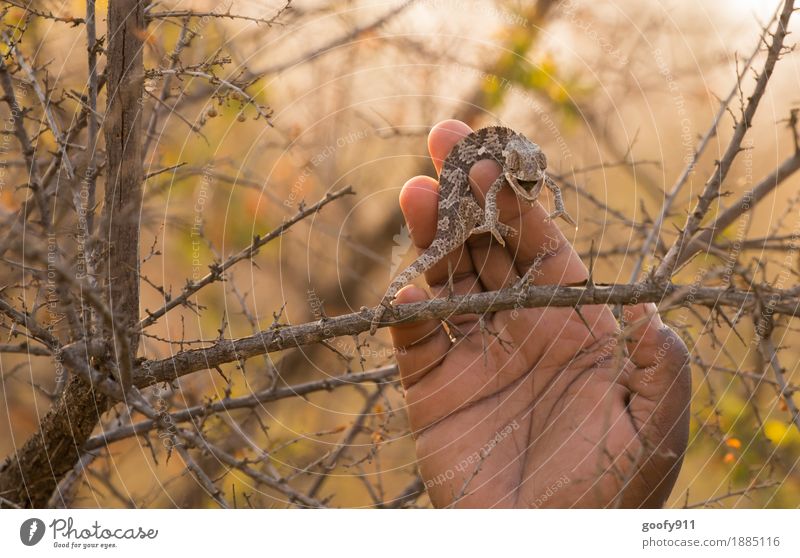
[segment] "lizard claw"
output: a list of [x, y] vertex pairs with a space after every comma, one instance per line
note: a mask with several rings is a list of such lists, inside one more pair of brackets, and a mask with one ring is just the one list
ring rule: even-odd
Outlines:
[[549, 215], [546, 219], [546, 221], [552, 221], [559, 217], [571, 225], [577, 227], [577, 224], [571, 216], [564, 210], [556, 210]]
[[370, 335], [374, 336], [377, 331], [382, 315], [384, 311], [383, 307], [379, 307], [376, 310], [371, 323], [370, 330]]
[[390, 305], [388, 301], [382, 300], [380, 304], [376, 308], [371, 322], [370, 331], [370, 335], [375, 335], [375, 334], [387, 309], [393, 313], [394, 313], [394, 308]]
[[500, 233], [500, 231], [494, 228], [491, 232], [493, 237], [498, 244], [502, 247], [506, 246], [505, 245], [505, 241]]
[[505, 237], [515, 236], [517, 232], [514, 228], [499, 222], [495, 223], [482, 225], [473, 229], [472, 234], [480, 234], [489, 232], [495, 240], [500, 246], [505, 246]]
[[517, 235], [517, 230], [510, 226], [503, 223], [498, 222], [496, 228], [493, 232], [496, 236], [509, 237]]

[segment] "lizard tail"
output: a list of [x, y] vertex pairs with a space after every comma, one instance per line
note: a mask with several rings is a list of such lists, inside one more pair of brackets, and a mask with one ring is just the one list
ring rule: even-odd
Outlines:
[[450, 245], [445, 238], [437, 236], [428, 248], [421, 253], [416, 260], [393, 279], [385, 294], [375, 312], [372, 319], [370, 333], [374, 334], [386, 310], [399, 291], [406, 285], [427, 271], [444, 258], [444, 256], [454, 249]]

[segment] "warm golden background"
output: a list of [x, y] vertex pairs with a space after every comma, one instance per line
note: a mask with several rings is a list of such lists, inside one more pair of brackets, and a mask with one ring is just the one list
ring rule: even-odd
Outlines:
[[[699, 138], [706, 130], [777, 4], [767, 0], [658, 1], [420, 1], [410, 3], [347, 0], [332, 2], [294, 1], [273, 25], [219, 17], [192, 18], [188, 26], [196, 35], [181, 55], [184, 69], [198, 63], [214, 75], [246, 84], [245, 91], [273, 113], [273, 126], [209, 80], [184, 75], [169, 84], [167, 106], [153, 131], [145, 161], [146, 174], [180, 164], [147, 180], [142, 236], [142, 313], [164, 304], [160, 288], [177, 293], [187, 279], [205, 275], [212, 260], [233, 253], [295, 213], [301, 199], [311, 204], [328, 192], [350, 184], [358, 194], [333, 203], [234, 269], [226, 282], [209, 286], [198, 298], [202, 312], [179, 308], [148, 330], [139, 353], [149, 358], [163, 357], [200, 340], [244, 336], [279, 320], [299, 323], [377, 304], [395, 268], [413, 259], [397, 205], [398, 190], [410, 175], [434, 172], [425, 152], [428, 127], [442, 119], [461, 118], [475, 127], [500, 123], [519, 129], [544, 147], [553, 170], [581, 190], [566, 189], [566, 205], [581, 227], [564, 230], [586, 257], [594, 240], [596, 282], [628, 282], [646, 229]], [[667, 313], [696, 357], [690, 445], [670, 506], [793, 507], [800, 505], [800, 435], [762, 370], [752, 346], [704, 310], [680, 309]], [[317, 495], [340, 507], [371, 506], [401, 493], [415, 479], [415, 459], [399, 387], [392, 383], [375, 396], [374, 384], [368, 384], [285, 399], [206, 420], [204, 431], [240, 456], [261, 457], [299, 489], [308, 489], [320, 475], [327, 475]], [[264, 388], [273, 380], [289, 385], [393, 363], [385, 330], [375, 338], [335, 339], [328, 345], [277, 353], [183, 378], [171, 398], [177, 408]], [[92, 463], [75, 500], [76, 506], [135, 507], [214, 506], [212, 500], [174, 457], [168, 460], [154, 435], [115, 443]], [[794, 150], [788, 119], [798, 102], [798, 57], [791, 52], [780, 61], [748, 140], [724, 188], [738, 197]], [[34, 433], [54, 387], [52, 366], [42, 357], [2, 355], [0, 453], [7, 455]], [[63, 90], [85, 91], [85, 36], [81, 27], [33, 17], [20, 48], [48, 70], [39, 76]], [[798, 225], [796, 176], [761, 203], [749, 223], [733, 225], [728, 238], [790, 234]], [[669, 244], [730, 137], [732, 118], [727, 116], [665, 225], [663, 238]], [[207, 456], [200, 461], [239, 506], [282, 506], [283, 496], [255, 486]], [[738, 262], [767, 282], [788, 271], [789, 287], [797, 283], [797, 259], [786, 243], [743, 253]], [[152, 22], [147, 30], [146, 69], [167, 68], [182, 26], [180, 17]], [[223, 4], [199, 1], [161, 2], [155, 9], [209, 11], [270, 18], [284, 3], [237, 0]], [[788, 323], [779, 322], [786, 378], [798, 384], [796, 335]], [[37, 7], [61, 16], [84, 17], [84, 2], [38, 1]], [[23, 197], [11, 180], [2, 191], [3, 212], [16, 212]], [[694, 260], [677, 279], [689, 281], [704, 267], [721, 264], [715, 255]], [[146, 90], [160, 96], [165, 78], [151, 73]], [[13, 7], [5, 13], [3, 25], [15, 25], [24, 11]], [[103, 427], [112, 429], [129, 418], [110, 412]], [[67, 120], [76, 103], [65, 97], [58, 111]], [[753, 327], [744, 319], [736, 331], [747, 341]], [[43, 133], [38, 149], [54, 149], [53, 138]], [[145, 124], [156, 103], [145, 96]], [[745, 95], [754, 81], [749, 73], [742, 82]], [[98, 34], [105, 33], [105, 17], [99, 17]], [[429, 505], [424, 495], [412, 505]]]

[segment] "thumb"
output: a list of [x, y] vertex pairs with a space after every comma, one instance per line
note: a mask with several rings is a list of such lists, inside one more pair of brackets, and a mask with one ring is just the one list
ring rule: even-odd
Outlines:
[[[393, 326], [389, 328], [394, 346], [402, 384], [406, 390], [419, 381], [431, 370], [441, 363], [451, 346], [451, 342], [442, 325], [438, 320], [427, 320], [420, 322]], [[422, 289], [413, 285], [408, 285], [401, 290], [396, 297], [394, 304], [402, 304], [425, 301], [429, 298], [426, 292]]]
[[650, 454], [642, 464], [642, 475], [650, 492], [646, 505], [660, 506], [667, 498], [676, 480], [689, 437], [689, 411], [691, 399], [691, 376], [688, 351], [680, 336], [661, 321], [654, 304], [641, 304], [624, 309], [633, 327], [627, 341], [627, 346], [634, 368], [627, 379], [627, 385], [633, 396], [630, 401], [629, 412], [641, 438], [645, 441]]
[[625, 308], [626, 321], [632, 325], [632, 330], [625, 340], [631, 359], [637, 368], [630, 378], [630, 388], [635, 392], [651, 400], [658, 400], [677, 391], [682, 393], [688, 389], [688, 352], [684, 343], [677, 334], [663, 323], [654, 304], [647, 303]]

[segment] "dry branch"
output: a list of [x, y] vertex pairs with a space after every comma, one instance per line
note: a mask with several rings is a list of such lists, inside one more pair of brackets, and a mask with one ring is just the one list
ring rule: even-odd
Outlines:
[[[649, 302], [663, 303], [662, 309], [694, 305], [716, 308], [722, 306], [749, 310], [767, 299], [774, 313], [795, 316], [800, 315], [800, 299], [797, 290], [774, 290], [767, 288], [748, 291], [693, 285], [669, 285], [665, 287], [647, 282], [634, 284], [578, 287], [560, 286], [536, 286], [525, 290], [509, 289], [395, 306], [395, 317], [388, 313], [380, 325], [412, 323], [429, 319], [442, 319], [461, 314], [480, 314], [521, 308], [544, 307], [556, 307], [573, 308], [584, 305], [622, 305]], [[172, 380], [193, 372], [271, 352], [316, 343], [339, 336], [351, 336], [368, 331], [374, 310], [365, 308], [360, 312], [334, 317], [294, 326], [277, 326], [254, 335], [234, 340], [222, 340], [209, 347], [182, 351], [167, 359], [143, 362], [134, 375], [134, 384], [140, 388], [160, 382]]]
[[[220, 413], [241, 409], [252, 408], [262, 404], [292, 397], [303, 396], [320, 391], [331, 391], [337, 388], [369, 382], [384, 382], [397, 375], [398, 371], [396, 364], [367, 372], [342, 375], [280, 388], [271, 388], [245, 396], [225, 399], [203, 405], [199, 405], [170, 413], [170, 422], [179, 423]], [[88, 440], [84, 448], [87, 452], [132, 436], [142, 434], [159, 427], [158, 421], [149, 419], [103, 433]]]
[[654, 274], [655, 282], [663, 282], [675, 272], [680, 257], [699, 228], [714, 200], [718, 199], [721, 187], [736, 157], [742, 151], [742, 142], [753, 121], [755, 115], [777, 62], [784, 50], [784, 41], [788, 32], [788, 22], [794, 10], [794, 0], [786, 0], [773, 35], [764, 66], [756, 81], [756, 85], [734, 130], [733, 136], [722, 157], [717, 163], [715, 172], [707, 182], [697, 203], [689, 215], [685, 225]]
[[761, 49], [764, 40], [770, 26], [777, 15], [777, 10], [771, 21], [764, 28], [755, 48], [739, 72], [735, 83], [728, 95], [722, 102], [710, 126], [701, 139], [681, 173], [667, 194], [660, 211], [642, 246], [631, 276], [631, 283], [638, 278], [645, 260], [652, 245], [661, 233], [661, 228], [671, 210], [672, 206], [681, 190], [688, 180], [713, 137], [717, 135], [719, 124], [728, 110], [731, 103], [740, 89], [743, 78], [750, 68], [756, 56]]
[[142, 329], [151, 325], [168, 312], [178, 306], [187, 304], [189, 298], [206, 286], [220, 280], [225, 272], [238, 262], [251, 258], [266, 244], [283, 235], [290, 227], [309, 216], [318, 212], [327, 204], [344, 196], [354, 194], [352, 187], [348, 186], [339, 190], [329, 193], [321, 200], [309, 207], [303, 207], [292, 217], [263, 237], [256, 236], [250, 245], [230, 257], [220, 264], [214, 264], [210, 266], [211, 271], [201, 279], [187, 283], [180, 295], [171, 299], [161, 308], [154, 312], [144, 311], [149, 315], [139, 323], [138, 327]]
[[700, 232], [688, 245], [678, 258], [677, 267], [681, 266], [687, 262], [695, 255], [704, 250], [709, 250], [715, 237], [742, 216], [750, 212], [754, 206], [764, 199], [766, 195], [774, 190], [782, 183], [800, 169], [800, 153], [795, 153], [784, 161], [770, 175], [766, 177], [727, 209], [720, 213], [714, 221]]
[[126, 389], [130, 382], [130, 372], [138, 345], [138, 334], [135, 328], [139, 313], [139, 242], [142, 201], [142, 108], [140, 102], [144, 89], [143, 44], [144, 16], [144, 0], [121, 0], [109, 5], [109, 33], [107, 81], [108, 102], [105, 119], [103, 123], [107, 158], [107, 179], [101, 223], [100, 251], [108, 252], [100, 258], [98, 269], [109, 307], [114, 315], [114, 322], [124, 329], [121, 335], [106, 330], [105, 335], [115, 340], [115, 350], [121, 383]]

